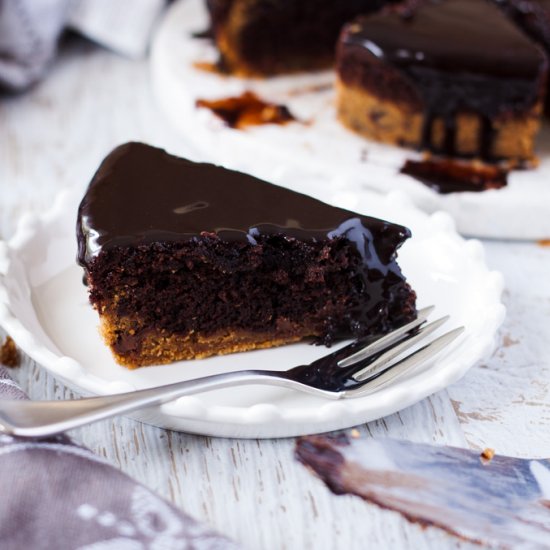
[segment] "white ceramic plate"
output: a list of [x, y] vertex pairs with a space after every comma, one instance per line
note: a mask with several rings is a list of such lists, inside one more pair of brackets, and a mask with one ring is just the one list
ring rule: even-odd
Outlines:
[[[541, 239], [550, 237], [550, 127], [545, 126], [538, 150], [541, 162], [536, 170], [511, 173], [507, 188], [477, 193], [470, 192], [441, 195], [410, 177], [398, 172], [406, 159], [418, 157], [414, 152], [369, 141], [348, 131], [336, 120], [333, 91], [330, 86], [334, 77], [332, 72], [262, 79], [241, 79], [216, 75], [193, 67], [196, 61], [215, 61], [217, 54], [209, 40], [193, 38], [192, 33], [207, 28], [207, 18], [203, 0], [184, 0], [173, 5], [162, 22], [154, 41], [151, 59], [152, 81], [156, 97], [162, 110], [179, 131], [214, 162], [245, 171], [279, 184], [296, 187], [296, 182], [300, 182], [300, 190], [308, 191], [302, 182], [333, 187], [337, 184], [358, 193], [367, 188], [383, 192], [401, 190], [409, 193], [416, 205], [428, 212], [443, 210], [453, 215], [461, 234], [480, 237], [522, 239]], [[295, 116], [311, 124], [266, 125], [241, 131], [228, 128], [208, 110], [195, 108], [196, 98], [222, 98], [240, 94], [245, 90], [254, 90], [263, 98], [287, 105]]]
[[[186, 398], [134, 415], [137, 419], [166, 428], [218, 436], [241, 437], [281, 437], [340, 429], [378, 418], [404, 408], [457, 380], [473, 365], [491, 351], [495, 333], [504, 316], [504, 308], [500, 300], [502, 281], [500, 274], [488, 270], [484, 262], [482, 245], [476, 241], [465, 241], [455, 232], [451, 218], [443, 213], [428, 216], [411, 205], [405, 197], [397, 195], [384, 196], [365, 192], [359, 204], [354, 196], [343, 194], [333, 196], [333, 201], [345, 206], [355, 206], [359, 211], [407, 224], [415, 236], [400, 249], [399, 262], [418, 295], [419, 307], [431, 304], [437, 305], [436, 315], [450, 314], [452, 319], [448, 327], [465, 325], [465, 334], [445, 354], [401, 380], [369, 397], [334, 402], [283, 389], [253, 386], [217, 391]], [[0, 324], [26, 353], [72, 388], [84, 394], [108, 394], [155, 386], [217, 372], [247, 368], [284, 369], [309, 362], [327, 353], [327, 348], [302, 344], [128, 371], [117, 365], [99, 336], [97, 315], [88, 302], [86, 289], [82, 283], [82, 271], [76, 264], [75, 215], [83, 189], [74, 189], [61, 195], [51, 211], [37, 219], [23, 218], [14, 238], [7, 244], [0, 242]]]

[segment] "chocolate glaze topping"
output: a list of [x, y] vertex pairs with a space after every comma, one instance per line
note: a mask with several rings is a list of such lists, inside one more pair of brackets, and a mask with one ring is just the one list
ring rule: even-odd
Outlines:
[[395, 251], [410, 234], [409, 230], [401, 226], [327, 205], [310, 197], [264, 182], [248, 175], [209, 164], [196, 163], [170, 155], [163, 150], [140, 143], [128, 143], [117, 148], [107, 156], [94, 176], [78, 210], [77, 231], [79, 249], [78, 262], [85, 267], [103, 250], [118, 247], [129, 247], [156, 242], [188, 241], [215, 234], [224, 241], [239, 241], [254, 244], [260, 236], [281, 234], [307, 241], [345, 236], [356, 245], [361, 255], [371, 268], [379, 269], [384, 275], [391, 271], [402, 276], [394, 260]]
[[[485, 0], [427, 0], [418, 3], [418, 9], [402, 11], [390, 10], [359, 19], [348, 25], [343, 32], [339, 58], [339, 72], [343, 81], [352, 85], [361, 85], [386, 99], [410, 106], [426, 113], [421, 147], [433, 149], [431, 139], [432, 123], [437, 117], [444, 121], [446, 135], [442, 153], [454, 154], [455, 118], [458, 112], [473, 112], [481, 118], [480, 141], [480, 156], [490, 157], [493, 133], [492, 120], [497, 116], [524, 114], [536, 104], [543, 92], [547, 62], [543, 52], [490, 2]], [[383, 67], [396, 70], [405, 77], [405, 85], [391, 85]], [[360, 59], [367, 63], [367, 70], [358, 69]], [[380, 75], [373, 77], [377, 72], [373, 66], [380, 65]]]

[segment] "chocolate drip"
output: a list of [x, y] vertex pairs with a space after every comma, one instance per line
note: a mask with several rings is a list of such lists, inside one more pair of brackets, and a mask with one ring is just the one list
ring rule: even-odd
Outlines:
[[[455, 153], [456, 133], [456, 114], [452, 114], [446, 116], [444, 120], [445, 128], [445, 135], [443, 147], [444, 151], [448, 153], [446, 154], [452, 155]], [[426, 143], [426, 148], [428, 145]]]
[[491, 157], [491, 149], [495, 134], [492, 122], [490, 118], [486, 116], [482, 116], [481, 118], [480, 139], [480, 154], [481, 158], [488, 159]]
[[432, 132], [434, 117], [433, 113], [430, 112], [429, 109], [426, 109], [423, 120], [422, 132], [421, 141], [421, 148], [429, 148], [432, 141]]

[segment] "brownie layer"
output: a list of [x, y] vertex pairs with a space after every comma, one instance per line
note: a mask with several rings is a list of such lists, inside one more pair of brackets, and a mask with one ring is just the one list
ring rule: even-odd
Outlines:
[[102, 331], [118, 360], [129, 367], [284, 343], [311, 336], [328, 345], [336, 338], [388, 331], [416, 317], [415, 297], [395, 261], [396, 250], [410, 234], [406, 228], [343, 210], [237, 172], [210, 165], [193, 163], [144, 144], [132, 143], [117, 148], [103, 162], [80, 205], [78, 219], [79, 261], [85, 269], [91, 301], [102, 319]]
[[268, 75], [303, 70], [311, 70], [328, 66], [333, 62], [336, 40], [343, 24], [360, 14], [366, 14], [378, 9], [390, 0], [299, 0], [208, 0], [207, 4], [211, 18], [212, 32], [221, 55], [221, 67], [233, 73], [251, 75]]
[[398, 276], [380, 277], [380, 271], [365, 269], [355, 246], [342, 236], [323, 243], [306, 243], [280, 235], [259, 238], [256, 244], [227, 242], [212, 234], [193, 242], [143, 245], [133, 249], [122, 247], [113, 248], [96, 257], [89, 271], [92, 302], [108, 321], [102, 332], [122, 363], [136, 365], [205, 356], [279, 344], [310, 336], [327, 345], [340, 336], [360, 336], [370, 331], [383, 332], [414, 317], [414, 299], [407, 284]]
[[[440, 2], [421, 2], [416, 10], [400, 12], [390, 10], [358, 19], [345, 27], [338, 46], [337, 63], [341, 90], [351, 90], [349, 95], [340, 94], [338, 102], [340, 116], [347, 125], [377, 139], [453, 154], [478, 155], [485, 158], [508, 157], [523, 159], [532, 156], [533, 137], [537, 130], [547, 72], [547, 60], [540, 48], [531, 41], [491, 3], [478, 0], [444, 0]], [[475, 126], [476, 132], [473, 146], [470, 134]], [[375, 103], [381, 101], [378, 113]], [[362, 105], [361, 93], [367, 105]], [[346, 105], [352, 99], [355, 106]], [[386, 132], [386, 122], [392, 129]], [[514, 138], [513, 134], [518, 132], [522, 135]]]

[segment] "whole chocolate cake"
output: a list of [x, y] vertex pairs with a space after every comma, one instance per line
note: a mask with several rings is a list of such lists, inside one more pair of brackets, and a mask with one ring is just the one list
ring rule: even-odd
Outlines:
[[336, 208], [306, 196], [215, 165], [194, 163], [141, 143], [127, 143], [113, 150], [100, 165], [79, 207], [77, 226], [79, 262], [84, 268], [91, 302], [100, 315], [103, 336], [120, 364], [134, 367], [279, 345], [310, 337], [328, 345], [335, 339], [388, 331], [416, 317], [415, 296], [395, 261], [397, 249], [410, 235], [404, 227]]
[[339, 41], [337, 59], [338, 83], [338, 113], [343, 123], [355, 131], [380, 141], [453, 155], [525, 161], [533, 157], [534, 139], [539, 128], [547, 76], [548, 62], [541, 48], [533, 42], [492, 2], [485, 0], [423, 0], [395, 9], [388, 9], [373, 15], [359, 18], [345, 26]]

